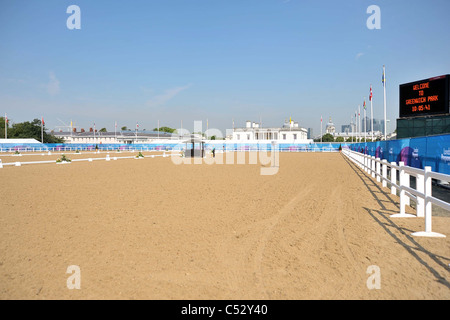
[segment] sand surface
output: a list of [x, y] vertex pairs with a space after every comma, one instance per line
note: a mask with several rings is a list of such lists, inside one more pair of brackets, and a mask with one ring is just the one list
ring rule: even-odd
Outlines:
[[[433, 231], [448, 235], [444, 239], [411, 237], [410, 233], [424, 230], [424, 218], [390, 218], [391, 214], [398, 213], [398, 198], [362, 173], [339, 153], [282, 153], [280, 157], [278, 174], [264, 176], [260, 174], [262, 164], [206, 164], [176, 165], [168, 158], [125, 159], [114, 161], [77, 162], [66, 165], [46, 164], [3, 167], [0, 171], [0, 299], [347, 299], [450, 299], [450, 216], [433, 216]], [[72, 264], [80, 267], [81, 289], [68, 290], [66, 269]], [[368, 289], [369, 266], [378, 266], [380, 273], [380, 289]], [[45, 156], [26, 156], [42, 161]], [[0, 156], [5, 164], [10, 160]], [[19, 161], [28, 161], [24, 155]]]

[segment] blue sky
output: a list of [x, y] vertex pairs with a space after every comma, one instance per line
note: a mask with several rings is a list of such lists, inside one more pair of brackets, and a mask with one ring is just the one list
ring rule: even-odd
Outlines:
[[[368, 103], [369, 87], [373, 85], [375, 118], [383, 118], [382, 66], [386, 65], [387, 115], [392, 130], [398, 117], [398, 86], [404, 83], [450, 73], [450, 18], [450, 0], [417, 1], [413, 0], [366, 1], [362, 0], [329, 1], [317, 0], [181, 0], [113, 1], [59, 0], [49, 1], [1, 0], [0, 5], [0, 111], [15, 123], [43, 116], [49, 130], [73, 120], [78, 127], [88, 128], [94, 125], [114, 131], [114, 122], [133, 129], [137, 121], [142, 129], [152, 130], [158, 124], [179, 128], [182, 120], [183, 127], [192, 130], [194, 120], [200, 120], [223, 132], [233, 124], [243, 127], [245, 120], [262, 121], [262, 126], [279, 126], [290, 116], [303, 127], [311, 127], [316, 135], [320, 133], [320, 116], [326, 122], [330, 116], [340, 131], [341, 124], [347, 124], [365, 97]], [[81, 8], [81, 30], [70, 30], [66, 27], [67, 7], [74, 4]], [[370, 15], [365, 12], [370, 5], [379, 5], [381, 12], [381, 30], [369, 30], [365, 24]]]

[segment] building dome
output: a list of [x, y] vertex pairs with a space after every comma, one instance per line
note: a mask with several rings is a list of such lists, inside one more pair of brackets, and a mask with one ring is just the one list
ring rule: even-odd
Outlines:
[[335, 133], [335, 127], [332, 121], [331, 116], [329, 120], [329, 121], [326, 125], [326, 133], [330, 133], [331, 134]]

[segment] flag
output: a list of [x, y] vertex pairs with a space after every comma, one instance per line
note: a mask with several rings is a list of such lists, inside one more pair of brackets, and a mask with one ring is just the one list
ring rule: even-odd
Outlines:
[[364, 97], [364, 101], [363, 106], [365, 110], [366, 108], [366, 104], [365, 99]]
[[383, 66], [382, 81], [383, 86], [385, 86], [386, 81], [385, 76], [384, 66]]
[[373, 97], [372, 90], [372, 86], [370, 86], [370, 91], [369, 100], [372, 101], [372, 95]]
[[292, 122], [291, 116], [290, 119], [289, 123], [291, 124]]
[[41, 121], [42, 125], [46, 125], [45, 124], [43, 117], [42, 116]]
[[139, 127], [139, 125], [140, 124], [136, 123], [136, 131]]
[[322, 122], [322, 115], [321, 117], [321, 124]]
[[5, 115], [5, 123], [8, 124], [8, 120], [6, 112]]

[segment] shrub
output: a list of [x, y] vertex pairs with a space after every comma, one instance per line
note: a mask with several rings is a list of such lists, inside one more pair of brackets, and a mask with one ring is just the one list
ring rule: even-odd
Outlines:
[[70, 162], [72, 161], [63, 154], [60, 159], [59, 157], [56, 161], [57, 163], [66, 162]]

